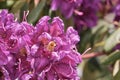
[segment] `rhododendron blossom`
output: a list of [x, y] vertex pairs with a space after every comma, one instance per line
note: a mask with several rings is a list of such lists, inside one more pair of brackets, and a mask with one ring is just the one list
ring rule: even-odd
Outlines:
[[70, 18], [74, 12], [79, 14], [81, 13], [75, 10], [81, 5], [81, 4], [83, 0], [52, 0], [51, 7], [52, 10], [54, 11], [58, 9], [59, 9], [66, 18]]
[[77, 69], [76, 69], [78, 64], [81, 63], [81, 57], [80, 53], [76, 50], [76, 45], [79, 41], [79, 37], [77, 31], [74, 30], [73, 27], [68, 27], [68, 28], [65, 33], [64, 28], [64, 24], [62, 20], [58, 17], [54, 17], [52, 21], [50, 23], [50, 18], [51, 17], [47, 16], [42, 17], [34, 27], [25, 21], [24, 21], [20, 23], [14, 20], [14, 18], [13, 14], [9, 14], [7, 10], [2, 10], [0, 14], [0, 62], [0, 74], [2, 74], [1, 80], [61, 80], [65, 79], [70, 80], [80, 80], [79, 76], [77, 74]]

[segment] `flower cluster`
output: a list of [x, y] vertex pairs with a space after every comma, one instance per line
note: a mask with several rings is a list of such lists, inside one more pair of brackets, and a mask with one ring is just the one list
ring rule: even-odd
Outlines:
[[83, 13], [83, 15], [74, 15], [74, 22], [77, 29], [78, 30], [80, 30], [83, 26], [91, 28], [95, 26], [97, 24], [98, 16], [97, 18], [97, 13], [99, 9], [99, 6], [98, 6], [100, 2], [99, 0], [91, 0], [93, 1], [88, 0], [84, 0], [80, 8], [79, 7], [79, 11]]
[[59, 8], [63, 15], [68, 18], [72, 16], [73, 14], [74, 16], [73, 15], [74, 19], [74, 20], [76, 27], [80, 28], [84, 26], [92, 27], [96, 25], [97, 23], [97, 18], [98, 4], [101, 2], [98, 0], [91, 0], [93, 1], [87, 0], [52, 0], [51, 9], [54, 10], [55, 10]]
[[78, 77], [76, 68], [77, 66], [81, 61], [81, 55], [78, 53], [75, 45], [79, 42], [79, 37], [77, 31], [76, 31], [71, 27], [68, 28], [66, 32], [64, 32], [64, 25], [62, 20], [58, 17], [53, 18], [52, 22], [50, 24], [50, 18], [51, 17], [47, 16], [42, 17], [36, 25], [35, 27], [34, 27], [26, 22], [26, 21], [19, 23], [15, 20], [13, 14], [8, 13], [8, 11], [6, 10], [2, 10], [0, 14], [0, 80], [61, 80], [65, 79], [74, 80], [79, 80], [79, 77]]
[[52, 0], [51, 9], [54, 11], [58, 9], [60, 9], [60, 10], [66, 18], [70, 18], [74, 12], [76, 12], [80, 13], [77, 11], [76, 10], [81, 4], [83, 0]]
[[[65, 18], [69, 18], [72, 17], [72, 19], [73, 19], [76, 30], [78, 30], [78, 32], [85, 27], [92, 28], [97, 25], [98, 19], [99, 17], [103, 17], [102, 18], [105, 16], [107, 15], [105, 14], [111, 13], [111, 12], [115, 14], [115, 16], [114, 21], [115, 21], [119, 22], [120, 18], [120, 1], [118, 0], [113, 1], [111, 0], [91, 0], [93, 1], [89, 0], [52, 0], [51, 6], [51, 10], [55, 11], [55, 10], [59, 9]], [[99, 12], [99, 16], [98, 14]]]

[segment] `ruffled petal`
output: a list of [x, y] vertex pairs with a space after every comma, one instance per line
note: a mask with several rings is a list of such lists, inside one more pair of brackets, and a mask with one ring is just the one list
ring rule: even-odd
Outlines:
[[75, 44], [79, 42], [80, 41], [80, 37], [78, 36], [78, 32], [73, 29], [73, 27], [69, 27], [66, 32], [66, 36], [68, 36], [68, 37], [71, 41], [71, 43]]
[[63, 34], [64, 30], [64, 26], [63, 22], [59, 17], [55, 17], [52, 22], [50, 28], [50, 34], [53, 36], [58, 36], [62, 34]]

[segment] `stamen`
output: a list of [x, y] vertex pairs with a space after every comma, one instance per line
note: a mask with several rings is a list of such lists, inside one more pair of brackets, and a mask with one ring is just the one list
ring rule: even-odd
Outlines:
[[74, 13], [80, 16], [83, 15], [83, 12], [77, 11], [79, 10], [74, 10]]
[[88, 48], [88, 49], [84, 51], [82, 55], [83, 55], [89, 51], [90, 50], [92, 49], [90, 48]]
[[27, 21], [27, 19], [26, 19], [29, 13], [29, 11], [25, 11], [24, 10], [23, 21]]
[[6, 29], [3, 23], [2, 22], [2, 27], [5, 32], [6, 30]]
[[18, 69], [20, 72], [21, 70], [21, 66], [20, 68], [21, 64], [21, 59], [17, 59], [19, 60]]

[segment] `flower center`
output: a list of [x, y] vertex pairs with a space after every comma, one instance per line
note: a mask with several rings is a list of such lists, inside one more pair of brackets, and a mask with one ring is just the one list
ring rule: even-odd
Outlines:
[[20, 50], [20, 54], [23, 56], [26, 56], [27, 54], [27, 52], [25, 48], [21, 48]]
[[57, 44], [53, 41], [50, 41], [47, 46], [47, 50], [49, 51], [53, 51], [56, 45]]

